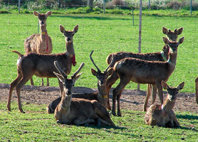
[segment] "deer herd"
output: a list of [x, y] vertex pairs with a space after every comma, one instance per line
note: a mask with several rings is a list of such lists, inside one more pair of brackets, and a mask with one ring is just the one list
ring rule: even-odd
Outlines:
[[[51, 11], [44, 14], [41, 14], [35, 11], [34, 15], [38, 17], [41, 31], [41, 34], [34, 34], [27, 38], [24, 43], [25, 54], [24, 55], [17, 51], [12, 51], [17, 54], [18, 54], [19, 58], [17, 62], [17, 77], [10, 85], [7, 108], [11, 112], [11, 99], [13, 90], [16, 88], [16, 92], [18, 99], [18, 107], [20, 112], [24, 113], [21, 102], [20, 91], [24, 84], [29, 80], [31, 80], [31, 85], [34, 85], [32, 78], [33, 75], [43, 78], [47, 78], [47, 86], [49, 82], [48, 78], [58, 78], [60, 90], [60, 96], [49, 104], [47, 108], [47, 113], [53, 113], [57, 122], [62, 124], [85, 125], [93, 124], [99, 126], [101, 125], [114, 127], [115, 125], [111, 119], [110, 114], [107, 110], [112, 110], [113, 115], [121, 116], [120, 103], [121, 94], [126, 85], [131, 81], [137, 83], [144, 84], [148, 84], [148, 87], [143, 109], [146, 113], [144, 119], [146, 124], [153, 126], [155, 125], [165, 127], [179, 127], [180, 125], [173, 110], [176, 100], [178, 92], [184, 87], [184, 81], [175, 88], [170, 86], [166, 83], [173, 72], [176, 65], [178, 49], [179, 45], [183, 43], [184, 37], [180, 38], [177, 42], [178, 35], [182, 34], [183, 28], [176, 29], [173, 31], [167, 29], [164, 26], [162, 30], [167, 37], [163, 37], [164, 45], [161, 52], [150, 53], [146, 53], [120, 52], [109, 54], [106, 60], [108, 66], [105, 71], [101, 71], [92, 58], [93, 50], [90, 54], [90, 59], [96, 69], [91, 69], [92, 75], [96, 77], [98, 81], [97, 84], [98, 91], [93, 93], [83, 93], [73, 94], [73, 88], [75, 83], [81, 74], [80, 72], [84, 65], [84, 63], [82, 63], [77, 71], [68, 80], [68, 75], [70, 74], [72, 67], [76, 65], [75, 54], [73, 42], [73, 37], [78, 31], [78, 25], [76, 25], [72, 31], [65, 30], [65, 28], [60, 24], [60, 32], [65, 36], [66, 48], [66, 52], [57, 54], [52, 54], [52, 41], [47, 32], [46, 25], [47, 17], [51, 15]], [[113, 90], [112, 109], [109, 102], [109, 93], [112, 86], [119, 78], [120, 80], [117, 86]], [[198, 104], [198, 77], [195, 81], [196, 85], [196, 100]], [[147, 109], [148, 101], [151, 94], [152, 94], [152, 105]], [[159, 105], [154, 103], [156, 98], [156, 94], [157, 92], [161, 104]], [[165, 100], [163, 98], [163, 88], [167, 90], [167, 96]], [[42, 81], [42, 85], [44, 85], [43, 80]]]

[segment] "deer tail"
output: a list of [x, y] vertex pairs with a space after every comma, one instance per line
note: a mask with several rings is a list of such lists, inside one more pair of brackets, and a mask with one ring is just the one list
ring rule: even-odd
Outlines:
[[22, 56], [24, 55], [19, 52], [15, 50], [11, 51], [19, 55], [19, 57], [24, 57]]

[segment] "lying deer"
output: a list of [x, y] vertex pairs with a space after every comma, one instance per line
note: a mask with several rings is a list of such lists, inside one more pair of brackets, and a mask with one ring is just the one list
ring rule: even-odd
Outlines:
[[57, 121], [57, 123], [66, 124], [83, 125], [92, 123], [96, 123], [111, 126], [115, 126], [111, 119], [110, 118], [109, 114], [103, 105], [98, 102], [95, 100], [91, 100], [76, 98], [72, 98], [72, 93], [73, 87], [76, 81], [80, 76], [82, 74], [78, 74], [82, 68], [84, 64], [85, 63], [82, 63], [78, 70], [72, 75], [71, 79], [68, 79], [66, 74], [62, 70], [59, 65], [59, 63], [55, 61], [55, 66], [57, 69], [59, 73], [54, 72], [54, 73], [57, 77], [64, 85], [64, 93], [62, 93], [61, 100], [57, 107], [56, 106], [55, 112], [54, 114]]
[[195, 93], [196, 97], [196, 101], [198, 105], [198, 79], [197, 77], [195, 81], [196, 91], [196, 95]]
[[[168, 50], [165, 45], [162, 50], [161, 52], [151, 53], [147, 53], [143, 54], [141, 53], [125, 52], [121, 52], [113, 53], [109, 54], [106, 60], [106, 61], [109, 65], [111, 62], [111, 67], [113, 67], [117, 61], [118, 61], [125, 58], [129, 57], [136, 58], [144, 60], [153, 61], [167, 61], [168, 59]], [[167, 30], [164, 26], [163, 29], [163, 33], [167, 35], [171, 41], [176, 41], [177, 38], [179, 34], [181, 34], [183, 30], [183, 27], [177, 30], [176, 28], [174, 32], [170, 31], [172, 30]], [[147, 93], [147, 95], [144, 102], [144, 111], [146, 111], [147, 106], [149, 97], [151, 93], [152, 88], [151, 84], [148, 84]], [[115, 83], [112, 78], [114, 78], [114, 76], [111, 76], [107, 81], [108, 90], [110, 90], [111, 86]], [[156, 88], [157, 87], [153, 86], [152, 103], [152, 104], [156, 101], [153, 98], [155, 98], [156, 94]]]
[[163, 27], [162, 32], [168, 36], [169, 40], [176, 41], [179, 34], [180, 35], [183, 31], [183, 27], [179, 28], [180, 29], [176, 29], [173, 31], [169, 30], [171, 29], [168, 30], [167, 28]]
[[[104, 72], [101, 72], [101, 71], [97, 66], [92, 58], [93, 50], [90, 55], [90, 58], [94, 66], [96, 67], [97, 71], [93, 69], [91, 69], [92, 74], [98, 79], [97, 85], [98, 91], [99, 92], [87, 93], [76, 93], [71, 96], [74, 98], [82, 98], [90, 100], [96, 100], [100, 103], [105, 107], [108, 109], [110, 109], [109, 101], [108, 101], [109, 99], [107, 94], [108, 94], [106, 87], [106, 81], [108, 77], [112, 73], [113, 69], [109, 69], [109, 65]], [[60, 102], [61, 101], [61, 97], [59, 97], [53, 101], [48, 105], [47, 110], [48, 113], [54, 113], [54, 111], [57, 106]]]
[[180, 38], [179, 42], [171, 41], [170, 42], [167, 38], [163, 38], [164, 42], [166, 43], [169, 48], [170, 45], [173, 52], [174, 53], [170, 53], [170, 57], [168, 61], [164, 62], [160, 61], [148, 61], [135, 58], [125, 58], [115, 63], [114, 68], [113, 66], [114, 71], [111, 77], [114, 80], [111, 82], [115, 82], [120, 77], [120, 81], [116, 88], [113, 91], [112, 115], [116, 115], [115, 111], [115, 107], [116, 99], [118, 104], [117, 109], [117, 115], [121, 117], [120, 106], [120, 99], [121, 93], [125, 86], [131, 81], [138, 83], [145, 84], [151, 84], [156, 87], [157, 87], [159, 99], [162, 105], [163, 101], [163, 97], [161, 83], [162, 80], [167, 81], [170, 75], [171, 75], [175, 68], [177, 56], [177, 47], [183, 42], [184, 38]]
[[166, 98], [163, 104], [161, 105], [157, 105], [155, 104], [151, 105], [145, 115], [145, 123], [148, 125], [154, 126], [155, 125], [164, 127], [168, 127], [173, 128], [180, 127], [180, 125], [173, 110], [173, 108], [175, 105], [176, 100], [178, 92], [184, 87], [184, 82], [180, 83], [177, 88], [169, 87], [167, 83], [166, 85], [166, 82], [162, 81], [161, 84], [164, 89], [167, 89], [168, 93]]
[[[64, 35], [66, 39], [66, 52], [64, 53], [47, 55], [39, 54], [32, 53], [25, 56], [24, 56], [20, 53], [17, 51], [12, 51], [18, 54], [20, 58], [19, 59], [17, 63], [17, 69], [18, 75], [16, 79], [10, 84], [10, 87], [8, 101], [7, 107], [10, 112], [11, 110], [10, 105], [11, 101], [12, 93], [15, 87], [16, 89], [18, 100], [18, 105], [20, 112], [24, 112], [22, 108], [20, 97], [20, 90], [23, 85], [30, 79], [31, 79], [33, 75], [35, 75], [39, 77], [43, 77], [54, 78], [56, 77], [53, 72], [57, 72], [57, 70], [54, 66], [54, 61], [58, 61], [59, 62], [61, 67], [67, 75], [71, 72], [72, 63], [74, 65], [76, 64], [72, 38], [75, 33], [77, 32], [78, 28], [78, 26], [75, 27], [73, 31], [65, 31], [64, 27], [60, 25], [60, 30]], [[61, 82], [59, 82], [60, 90], [62, 94], [63, 91], [63, 86]]]
[[[38, 17], [41, 31], [41, 34], [34, 34], [27, 38], [24, 43], [24, 47], [26, 54], [32, 53], [43, 54], [48, 54], [52, 53], [52, 41], [50, 36], [48, 35], [46, 27], [47, 27], [46, 21], [47, 21], [48, 16], [50, 16], [52, 12], [50, 11], [49, 11], [45, 14], [41, 14], [35, 11], [34, 12], [33, 14]], [[34, 85], [33, 79], [31, 77], [31, 85]], [[47, 86], [49, 86], [49, 80], [47, 77]], [[42, 86], [44, 85], [43, 78], [42, 80]]]

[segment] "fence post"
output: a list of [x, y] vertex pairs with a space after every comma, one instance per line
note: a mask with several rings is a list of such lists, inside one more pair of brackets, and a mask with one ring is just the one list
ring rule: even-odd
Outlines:
[[132, 15], [133, 27], [134, 25], [134, 9], [132, 7]]
[[20, 0], [18, 0], [18, 11], [20, 15]]
[[[139, 14], [139, 47], [138, 50], [139, 48], [138, 52], [141, 53], [141, 34], [142, 20], [142, 0], [140, 0], [140, 5], [139, 9], [140, 7]], [[137, 90], [140, 90], [140, 84], [138, 84]]]
[[106, 4], [105, 0], [103, 0], [103, 12], [105, 15], [105, 4]]
[[148, 2], [148, 9], [150, 9], [150, 0]]
[[192, 17], [192, 0], [190, 0], [190, 11]]

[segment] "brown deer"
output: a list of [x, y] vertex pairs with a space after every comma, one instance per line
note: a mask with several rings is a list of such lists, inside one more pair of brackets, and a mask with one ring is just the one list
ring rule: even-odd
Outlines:
[[[112, 67], [114, 66], [116, 62], [122, 59], [129, 57], [137, 58], [139, 59], [153, 61], [166, 61], [168, 60], [169, 52], [169, 48], [166, 47], [168, 46], [164, 46], [161, 52], [149, 53], [139, 53], [125, 52], [121, 52], [113, 53], [108, 56], [106, 60], [108, 64]], [[147, 92], [148, 94], [145, 100], [144, 105], [144, 111], [146, 111], [146, 109], [148, 101], [148, 96], [150, 96], [152, 87], [149, 83], [148, 85], [148, 89]], [[114, 78], [114, 76], [110, 76], [112, 77], [108, 78], [107, 83], [108, 89], [109, 91], [111, 87], [115, 82], [117, 80], [112, 79]], [[155, 96], [156, 94], [156, 88], [157, 87], [153, 86], [153, 95], [151, 96]], [[152, 104], [153, 104], [155, 100], [152, 100]], [[117, 76], [116, 73], [115, 75]], [[151, 97], [154, 98], [156, 97]], [[110, 63], [111, 61], [111, 65]]]
[[[92, 55], [94, 51], [93, 50], [90, 54], [90, 58], [94, 66], [96, 67], [97, 71], [93, 69], [91, 69], [92, 74], [98, 79], [97, 85], [98, 91], [99, 92], [87, 93], [78, 93], [72, 94], [72, 98], [82, 98], [90, 100], [96, 100], [108, 109], [110, 109], [109, 101], [108, 101], [109, 99], [107, 94], [108, 94], [106, 87], [106, 81], [109, 75], [111, 75], [111, 74], [113, 70], [111, 67], [109, 70], [109, 65], [104, 72], [101, 72], [101, 71], [96, 65], [93, 59], [92, 60]], [[53, 101], [48, 105], [47, 110], [48, 113], [54, 113], [54, 111], [57, 106], [60, 102], [61, 101], [61, 97], [59, 97]]]
[[183, 29], [183, 27], [179, 28], [180, 29], [176, 29], [173, 31], [169, 30], [171, 29], [168, 30], [167, 28], [163, 27], [162, 32], [168, 36], [169, 40], [176, 41], [179, 34], [180, 35], [182, 33]]
[[54, 72], [54, 73], [57, 77], [64, 85], [64, 93], [62, 93], [61, 101], [60, 102], [56, 108], [54, 114], [56, 121], [57, 119], [57, 123], [66, 124], [71, 125], [69, 124], [80, 125], [84, 125], [92, 123], [98, 123], [98, 126], [101, 122], [103, 125], [114, 126], [115, 126], [111, 119], [110, 118], [109, 114], [103, 105], [98, 102], [95, 100], [90, 100], [78, 98], [72, 98], [72, 90], [76, 80], [80, 77], [80, 74], [78, 74], [82, 68], [84, 64], [85, 63], [82, 63], [78, 70], [72, 75], [71, 79], [68, 79], [66, 74], [62, 70], [59, 65], [59, 63], [55, 61], [55, 66], [57, 69], [59, 73]]
[[166, 85], [166, 82], [162, 81], [161, 84], [164, 89], [167, 89], [168, 93], [166, 98], [163, 104], [161, 105], [157, 105], [155, 104], [151, 105], [145, 115], [145, 122], [147, 125], [156, 126], [154, 125], [165, 127], [175, 128], [180, 127], [180, 125], [173, 110], [173, 108], [175, 105], [178, 92], [184, 87], [184, 82], [180, 83], [177, 88], [169, 87], [167, 83]]
[[[51, 54], [52, 52], [52, 41], [50, 36], [48, 35], [46, 27], [47, 27], [46, 20], [47, 22], [47, 17], [51, 15], [52, 13], [53, 12], [49, 11], [48, 12], [44, 14], [40, 14], [39, 12], [34, 11], [34, 13], [33, 14], [38, 17], [40, 26], [41, 34], [34, 34], [27, 38], [24, 43], [24, 47], [26, 54], [32, 53], [43, 54]], [[31, 85], [34, 85], [33, 79], [31, 77]], [[47, 86], [49, 86], [49, 80], [47, 77]], [[42, 86], [44, 86], [44, 83], [42, 78]]]
[[196, 97], [196, 101], [198, 105], [198, 78], [196, 78], [195, 83], [196, 89], [195, 87], [196, 91], [196, 95], [195, 93]]
[[184, 37], [179, 40], [179, 42], [174, 41], [170, 41], [166, 38], [163, 38], [164, 42], [166, 43], [168, 47], [170, 46], [173, 52], [174, 53], [170, 53], [170, 57], [168, 61], [165, 62], [161, 61], [148, 61], [135, 58], [125, 58], [115, 63], [114, 68], [113, 66], [114, 71], [112, 75], [110, 75], [114, 77], [112, 82], [115, 82], [120, 77], [120, 81], [116, 88], [113, 90], [113, 94], [112, 113], [114, 115], [116, 115], [115, 110], [115, 104], [117, 99], [117, 115], [121, 117], [120, 104], [120, 99], [121, 93], [125, 86], [131, 81], [138, 83], [145, 84], [151, 84], [156, 87], [157, 87], [159, 99], [162, 105], [163, 101], [163, 97], [161, 83], [162, 80], [167, 81], [170, 75], [171, 75], [175, 68], [177, 56], [177, 47], [183, 42], [184, 38]]
[[[17, 69], [18, 75], [16, 79], [10, 84], [10, 87], [8, 101], [7, 107], [10, 112], [11, 110], [10, 105], [11, 101], [12, 93], [16, 86], [16, 90], [18, 99], [18, 105], [20, 112], [24, 112], [21, 105], [20, 94], [20, 90], [23, 85], [34, 75], [41, 77], [55, 78], [56, 77], [53, 72], [58, 70], [54, 67], [54, 61], [59, 61], [60, 65], [67, 75], [71, 72], [72, 63], [74, 66], [76, 63], [75, 58], [75, 54], [73, 46], [72, 38], [75, 33], [77, 32], [78, 28], [78, 26], [75, 27], [73, 31], [65, 31], [64, 27], [60, 25], [60, 30], [64, 35], [66, 39], [66, 51], [65, 53], [55, 54], [45, 55], [32, 53], [25, 56], [22, 55], [22, 54], [17, 51], [13, 51], [13, 52], [17, 53], [20, 57], [17, 63]], [[63, 87], [62, 83], [59, 82], [60, 90], [62, 94], [63, 91]]]

